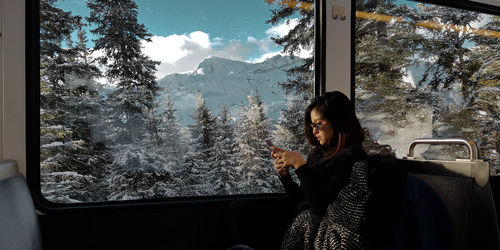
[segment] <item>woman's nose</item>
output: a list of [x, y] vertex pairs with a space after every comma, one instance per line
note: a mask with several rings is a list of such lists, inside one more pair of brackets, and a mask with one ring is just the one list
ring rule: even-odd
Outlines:
[[318, 134], [319, 132], [319, 130], [315, 128], [313, 128], [313, 134]]

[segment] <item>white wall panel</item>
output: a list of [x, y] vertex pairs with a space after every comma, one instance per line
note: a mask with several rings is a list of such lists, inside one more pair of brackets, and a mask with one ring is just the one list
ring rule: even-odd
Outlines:
[[25, 11], [25, 1], [19, 0], [1, 0], [1, 10], [2, 50], [1, 54], [2, 58], [1, 98], [2, 106], [1, 113], [2, 119], [2, 144], [1, 148], [2, 154], [2, 159], [15, 159], [18, 163], [19, 171], [25, 175], [26, 171], [26, 158], [25, 141], [26, 143], [25, 128], [26, 121], [25, 112]]
[[330, 91], [337, 90], [342, 92], [349, 97], [351, 96], [351, 41], [351, 0], [326, 0], [325, 8], [326, 14], [326, 18], [325, 22], [326, 28], [326, 60], [325, 58], [326, 66], [325, 71], [326, 91]]

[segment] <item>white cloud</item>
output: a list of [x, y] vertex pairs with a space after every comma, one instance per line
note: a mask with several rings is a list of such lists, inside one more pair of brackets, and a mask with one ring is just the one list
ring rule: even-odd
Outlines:
[[[186, 56], [189, 54], [189, 50], [183, 47], [187, 43], [191, 43], [198, 44], [202, 48], [206, 48], [209, 44], [200, 32], [196, 31], [188, 35], [179, 35], [175, 34], [167, 37], [159, 36], [154, 36], [151, 38], [152, 42], [145, 42], [144, 40], [142, 44], [143, 48], [143, 52], [152, 59], [164, 63], [173, 63]], [[209, 34], [206, 34], [207, 39]]]
[[[271, 37], [284, 36], [294, 27], [298, 24], [298, 19], [291, 19], [280, 24], [265, 31], [266, 38], [258, 39], [252, 36], [248, 36], [246, 41], [232, 40], [228, 41], [220, 37], [210, 38], [210, 34], [202, 31], [195, 31], [190, 33], [180, 34], [175, 34], [167, 36], [153, 36], [150, 42], [142, 42], [142, 52], [153, 60], [161, 62], [157, 67], [156, 77], [161, 78], [168, 74], [193, 71], [199, 63], [209, 56], [216, 56], [236, 60], [246, 60], [252, 52], [258, 51], [261, 56], [247, 60], [249, 62], [261, 62], [275, 55], [282, 54], [280, 49], [271, 39]], [[306, 57], [310, 56], [311, 50], [303, 50], [295, 56]]]
[[264, 54], [261, 57], [253, 59], [248, 60], [247, 62], [254, 63], [260, 63], [264, 61], [277, 55], [282, 55], [284, 54], [280, 51], [276, 51], [278, 52], [272, 52]]
[[263, 39], [258, 39], [252, 36], [248, 36], [250, 37], [247, 37], [247, 41], [248, 45], [252, 47], [256, 47], [261, 53], [268, 53], [273, 50], [276, 50], [277, 48], [276, 44], [271, 40], [270, 36]]
[[294, 19], [289, 19], [286, 21], [285, 21], [277, 26], [273, 26], [273, 27], [269, 29], [265, 32], [268, 36], [281, 37], [286, 36], [284, 35], [288, 34], [289, 30], [293, 29], [299, 22], [300, 21], [296, 18], [292, 18]]
[[212, 55], [219, 57], [226, 58], [234, 60], [238, 60], [242, 61], [244, 57], [245, 57], [251, 52], [249, 48], [244, 46], [243, 45], [240, 41], [236, 40], [232, 40], [221, 50], [214, 51]]
[[215, 37], [212, 41], [212, 45], [214, 46], [219, 45], [223, 45], [224, 43], [224, 39], [219, 37]]
[[213, 55], [234, 59], [241, 60], [242, 53], [245, 53], [245, 48], [236, 42], [231, 42], [220, 50], [215, 50], [212, 46], [222, 46], [225, 41], [221, 38], [217, 37], [211, 40], [209, 34], [201, 31], [195, 31], [188, 34], [175, 34], [168, 36], [153, 36], [151, 42], [143, 42], [143, 52], [152, 59], [161, 63], [157, 68], [157, 72], [156, 76], [160, 78], [172, 73], [185, 72], [194, 70], [199, 63], [208, 56]]
[[[193, 71], [198, 64], [210, 55], [236, 60], [243, 60], [251, 51], [248, 47], [244, 46], [241, 41], [233, 40], [226, 42], [223, 38], [217, 37], [211, 40], [209, 34], [201, 31], [196, 31], [188, 34], [176, 34], [164, 37], [162, 36], [153, 36], [151, 42], [143, 42], [143, 52], [152, 59], [161, 63], [157, 67], [156, 78], [161, 78], [168, 74]], [[223, 47], [216, 49], [214, 47]]]
[[[249, 43], [251, 42], [258, 45], [260, 51], [264, 54], [259, 58], [250, 59], [249, 62], [254, 62], [256, 63], [261, 62], [278, 54], [284, 56], [285, 54], [281, 52], [283, 50], [276, 51], [276, 48], [278, 48], [271, 39], [271, 37], [282, 37], [288, 34], [290, 30], [294, 28], [299, 22], [298, 18], [293, 18], [283, 22], [282, 23], [267, 30], [265, 34], [269, 36], [265, 39], [260, 40], [250, 37], [247, 39]], [[293, 54], [302, 58], [306, 58], [311, 56], [313, 52], [313, 49], [305, 49], [301, 47], [299, 52]]]
[[189, 34], [190, 39], [197, 44], [198, 44], [204, 48], [208, 48], [211, 47], [211, 43], [209, 38], [209, 34], [201, 31], [196, 31]]

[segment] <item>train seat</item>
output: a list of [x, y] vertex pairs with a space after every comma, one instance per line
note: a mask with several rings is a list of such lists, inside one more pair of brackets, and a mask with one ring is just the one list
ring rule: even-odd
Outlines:
[[22, 175], [18, 173], [16, 162], [11, 160], [0, 161], [0, 249], [5, 250], [38, 250], [43, 248], [42, 243], [40, 229], [33, 201], [25, 179]]
[[[462, 250], [463, 249], [500, 249], [500, 235], [496, 211], [491, 187], [489, 181], [489, 164], [478, 159], [476, 146], [473, 142], [461, 139], [448, 139], [444, 140], [428, 139], [418, 139], [410, 144], [407, 160], [407, 166], [410, 174], [418, 177], [427, 183], [438, 194], [448, 210], [452, 224], [453, 236], [452, 249]], [[413, 157], [413, 150], [416, 144], [466, 144], [469, 148], [471, 154], [470, 159], [460, 159], [447, 161], [441, 160], [428, 160], [421, 158]]]

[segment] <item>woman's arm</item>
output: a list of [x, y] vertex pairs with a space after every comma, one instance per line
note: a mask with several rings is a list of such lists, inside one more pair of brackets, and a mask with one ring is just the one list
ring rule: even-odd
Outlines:
[[282, 183], [287, 194], [291, 201], [295, 204], [297, 208], [300, 208], [303, 204], [305, 200], [305, 196], [298, 184], [294, 182], [289, 172], [289, 168], [291, 164], [286, 164], [290, 162], [284, 161], [283, 154], [287, 155], [286, 152], [290, 152], [273, 146], [271, 147], [272, 151], [271, 156], [274, 160], [274, 167], [279, 176]]
[[293, 181], [293, 180], [290, 174], [289, 173], [283, 176], [280, 176], [280, 179], [289, 198], [297, 208], [299, 208], [304, 205], [303, 204], [305, 200], [305, 196], [304, 194], [297, 183]]

